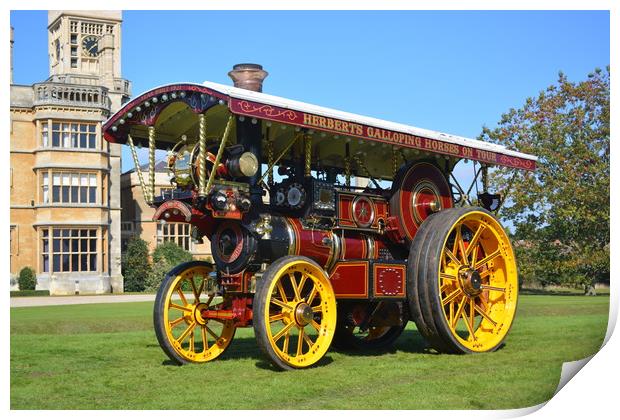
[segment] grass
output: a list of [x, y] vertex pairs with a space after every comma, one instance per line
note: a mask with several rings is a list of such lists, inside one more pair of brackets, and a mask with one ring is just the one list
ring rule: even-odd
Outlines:
[[157, 344], [151, 325], [152, 302], [11, 308], [10, 400], [12, 409], [490, 409], [527, 407], [549, 400], [559, 381], [562, 362], [580, 359], [595, 353], [602, 343], [608, 319], [609, 297], [521, 295], [516, 320], [503, 348], [494, 353], [462, 356], [437, 354], [426, 349], [412, 322], [391, 350], [378, 354], [349, 354], [330, 351], [317, 368], [288, 372], [275, 372], [261, 354], [255, 342], [252, 329], [239, 329], [229, 351], [219, 360], [203, 365], [176, 366], [169, 363]]

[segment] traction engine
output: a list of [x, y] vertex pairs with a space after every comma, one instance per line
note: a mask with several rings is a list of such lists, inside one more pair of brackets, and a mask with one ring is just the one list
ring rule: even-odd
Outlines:
[[[253, 326], [258, 344], [268, 359], [280, 369], [304, 368], [316, 364], [330, 348], [352, 350], [385, 349], [397, 340], [411, 319], [429, 346], [440, 352], [465, 353], [493, 351], [503, 342], [514, 317], [517, 298], [517, 267], [509, 239], [493, 213], [502, 203], [501, 197], [483, 190], [474, 203], [451, 173], [461, 159], [478, 160], [478, 175], [485, 179], [487, 168], [495, 164], [533, 170], [536, 158], [496, 146], [323, 108], [259, 93], [266, 72], [256, 65], [238, 65], [230, 74], [238, 88], [214, 84], [174, 84], [151, 90], [128, 103], [104, 124], [105, 139], [130, 146], [146, 200], [155, 210], [154, 219], [159, 223], [190, 223], [194, 242], [210, 241], [213, 262], [193, 261], [176, 266], [162, 281], [154, 307], [154, 328], [161, 348], [178, 364], [208, 362], [222, 355], [232, 342], [236, 328]], [[174, 195], [155, 195], [155, 149], [164, 150]], [[135, 146], [149, 147], [149, 173], [141, 173]]]

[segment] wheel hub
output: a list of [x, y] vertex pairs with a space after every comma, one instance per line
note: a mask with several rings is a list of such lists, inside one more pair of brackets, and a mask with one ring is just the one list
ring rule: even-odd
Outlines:
[[459, 278], [462, 289], [468, 296], [473, 297], [478, 296], [482, 291], [482, 280], [480, 275], [478, 271], [470, 267], [463, 267], [459, 272]]
[[295, 320], [298, 325], [303, 326], [307, 325], [312, 321], [313, 317], [313, 312], [312, 307], [304, 302], [300, 302], [302, 303], [298, 304], [295, 310]]
[[197, 324], [202, 325], [206, 325], [208, 321], [208, 319], [203, 318], [202, 313], [202, 311], [209, 309], [205, 303], [199, 303], [194, 307], [193, 312], [193, 317]]

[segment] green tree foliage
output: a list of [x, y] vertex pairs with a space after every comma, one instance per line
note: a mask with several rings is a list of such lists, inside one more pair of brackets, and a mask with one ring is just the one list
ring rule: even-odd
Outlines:
[[501, 214], [502, 218], [511, 221], [515, 228], [514, 241], [521, 274], [527, 282], [536, 281], [546, 284], [581, 285], [587, 288], [598, 281], [609, 280], [610, 203], [610, 72], [608, 66], [605, 71], [597, 69], [582, 82], [571, 82], [561, 72], [557, 83], [549, 87], [534, 98], [528, 98], [521, 109], [513, 109], [503, 115], [496, 129], [484, 128], [480, 139], [539, 156], [537, 172], [518, 171], [515, 175], [508, 169], [498, 169], [489, 175], [490, 185], [502, 190], [511, 185], [510, 195]]
[[168, 273], [174, 266], [169, 263], [166, 259], [163, 258], [153, 262], [151, 269], [146, 279], [145, 286], [145, 291], [150, 292], [157, 292], [161, 283], [165, 277]]
[[149, 260], [148, 243], [140, 238], [134, 237], [128, 241], [127, 249], [122, 256], [122, 272], [124, 279], [124, 290], [127, 292], [137, 292], [145, 290], [145, 282], [151, 270]]
[[180, 264], [186, 262], [191, 261], [193, 258], [192, 254], [173, 242], [167, 241], [157, 246], [153, 253], [153, 263], [145, 284], [145, 290], [155, 292], [159, 287], [165, 276], [171, 269]]
[[192, 254], [174, 242], [167, 241], [162, 243], [157, 246], [153, 253], [153, 261], [156, 262], [160, 260], [164, 259], [173, 267], [184, 262], [191, 261], [193, 258]]
[[34, 271], [31, 267], [25, 267], [20, 270], [18, 281], [20, 291], [29, 290], [35, 290], [36, 284], [36, 275]]

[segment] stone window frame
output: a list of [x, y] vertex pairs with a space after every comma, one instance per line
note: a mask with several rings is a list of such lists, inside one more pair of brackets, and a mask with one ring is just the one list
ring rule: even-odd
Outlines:
[[101, 273], [106, 269], [105, 258], [105, 228], [100, 226], [62, 225], [50, 225], [38, 229], [40, 249], [39, 255], [40, 267], [39, 272], [51, 274], [58, 273], [73, 273], [77, 272], [90, 273]]
[[160, 196], [165, 198], [166, 199], [172, 199], [177, 198], [179, 194], [183, 194], [181, 193], [184, 191], [179, 188], [174, 187], [170, 186], [166, 186], [164, 187], [160, 187], [159, 190], [159, 194]]
[[[54, 206], [75, 205], [86, 206], [93, 205], [103, 205], [102, 198], [102, 189], [99, 188], [102, 184], [102, 178], [99, 171], [87, 170], [48, 168], [40, 171], [40, 203], [46, 205]], [[59, 201], [54, 201], [55, 187], [59, 187], [58, 193]], [[86, 201], [81, 201], [84, 195], [86, 196]], [[68, 200], [64, 202], [65, 192]], [[90, 200], [94, 193], [94, 201]], [[86, 183], [82, 185], [85, 177]], [[58, 178], [59, 184], [55, 185]], [[65, 185], [65, 181], [68, 181], [68, 185]], [[74, 196], [78, 198], [75, 201]]]
[[166, 222], [165, 224], [157, 223], [156, 232], [156, 241], [157, 245], [170, 241], [175, 243], [187, 251], [192, 252], [193, 250], [193, 243], [191, 239], [191, 224], [179, 222], [173, 223]]
[[[71, 150], [99, 150], [101, 145], [98, 130], [98, 122], [73, 121], [53, 119], [40, 120], [39, 132], [40, 134], [40, 143], [43, 148]], [[58, 136], [58, 145], [54, 146], [54, 137], [57, 132]], [[83, 147], [82, 144], [83, 138], [85, 142]], [[63, 134], [69, 135], [65, 138]], [[87, 129], [82, 130], [83, 126]]]

